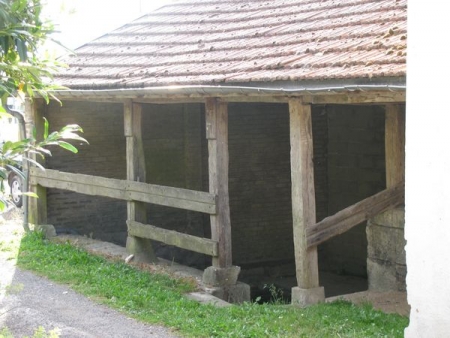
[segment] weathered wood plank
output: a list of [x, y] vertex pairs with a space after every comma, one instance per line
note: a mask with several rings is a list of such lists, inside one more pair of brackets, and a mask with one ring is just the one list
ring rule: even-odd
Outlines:
[[129, 234], [136, 237], [150, 239], [161, 242], [181, 248], [215, 257], [218, 255], [218, 243], [212, 240], [181, 233], [171, 230], [163, 229], [152, 225], [144, 224], [134, 221], [127, 221], [129, 232]]
[[[97, 176], [70, 173], [49, 169], [43, 171], [36, 168], [32, 168], [32, 173], [35, 178], [45, 178], [49, 179], [89, 185], [103, 187], [113, 189], [125, 190], [131, 192], [135, 192], [158, 196], [191, 201], [208, 204], [215, 205], [216, 201], [216, 197], [208, 192], [196, 191], [186, 189], [163, 186], [125, 180], [114, 179]], [[125, 197], [121, 199], [127, 199]]]
[[379, 213], [404, 203], [404, 184], [400, 184], [395, 187], [387, 189], [344, 209], [333, 215], [328, 217], [317, 223], [307, 228], [307, 241], [308, 247], [313, 247], [349, 230], [362, 222], [366, 221]]
[[[126, 159], [127, 181], [146, 182], [146, 174], [145, 155], [143, 147], [142, 134], [142, 108], [140, 104], [136, 104], [130, 101], [124, 102], [124, 125], [126, 140]], [[137, 236], [133, 236], [128, 228], [128, 235], [126, 245], [127, 251], [135, 256], [136, 262], [156, 262], [157, 258], [154, 252], [152, 244], [150, 240]], [[127, 203], [127, 220], [147, 223], [147, 214], [146, 205], [142, 202], [130, 199]]]
[[316, 210], [315, 203], [314, 171], [313, 162], [313, 151], [311, 109], [310, 105], [305, 105], [299, 100], [289, 100], [290, 124], [291, 166], [292, 202], [294, 245], [297, 283], [299, 287], [305, 289], [315, 288], [319, 286], [317, 249], [316, 247], [308, 248], [306, 234], [306, 230], [309, 225], [315, 224], [315, 214]]
[[126, 191], [113, 188], [105, 187], [97, 185], [92, 185], [84, 183], [78, 182], [73, 182], [51, 178], [52, 179], [36, 176], [33, 172], [30, 180], [31, 184], [38, 184], [44, 187], [48, 188], [52, 188], [71, 191], [78, 193], [94, 196], [100, 196], [124, 200], [128, 200], [127, 196]]
[[[221, 102], [287, 102], [291, 99], [301, 99], [304, 103], [313, 104], [362, 104], [385, 103], [402, 103], [406, 102], [406, 92], [400, 90], [396, 91], [386, 90], [368, 90], [366, 91], [356, 90], [352, 92], [333, 92], [325, 91], [310, 93], [312, 92], [302, 91], [286, 93], [281, 92], [275, 93], [256, 92], [243, 94], [242, 92], [217, 94], [214, 94]], [[94, 102], [124, 102], [124, 100], [140, 103], [170, 104], [173, 103], [203, 103], [211, 97], [211, 93], [173, 94], [164, 95], [162, 94], [127, 94], [127, 93], [112, 95], [107, 93], [102, 95], [95, 93], [95, 95], [89, 96], [83, 96], [83, 100]], [[80, 100], [80, 96], [74, 96], [69, 93], [59, 92], [59, 98], [65, 101]]]
[[215, 99], [207, 99], [206, 106], [206, 125], [208, 142], [209, 184], [209, 190], [210, 194], [217, 196], [217, 214], [210, 217], [212, 240], [218, 241], [218, 257], [213, 258], [213, 266], [223, 268], [227, 268], [232, 266], [232, 257], [231, 230], [229, 200], [228, 183], [229, 157], [228, 148], [228, 115], [227, 104], [219, 102]]
[[200, 202], [193, 200], [177, 198], [173, 198], [168, 196], [137, 192], [135, 191], [128, 191], [128, 199], [143, 202], [182, 209], [186, 210], [195, 211], [211, 214], [216, 214], [216, 205], [212, 203], [206, 203]]
[[406, 102], [406, 91], [364, 91], [366, 92], [358, 91], [343, 94], [339, 93], [333, 94], [325, 94], [319, 93], [312, 95], [306, 95], [301, 98], [304, 103], [317, 104], [369, 104], [392, 103], [402, 103]]
[[177, 188], [160, 186], [144, 183], [79, 174], [68, 173], [47, 169], [43, 171], [36, 168], [32, 168], [31, 173], [31, 184], [39, 184], [45, 187], [54, 188], [72, 191], [89, 195], [95, 195], [124, 200], [130, 201], [134, 200], [149, 203], [205, 213], [212, 214], [216, 214], [216, 197], [209, 193]]
[[389, 188], [397, 185], [405, 180], [405, 112], [402, 106], [392, 104], [390, 105], [386, 105], [385, 116], [385, 148], [386, 170], [386, 186]]
[[[38, 195], [40, 198], [32, 198], [24, 197], [23, 200], [24, 203], [23, 208], [28, 210], [28, 222], [37, 225], [47, 223], [47, 191], [45, 187], [33, 183], [28, 179], [28, 186], [22, 187], [22, 191], [29, 191]], [[25, 101], [25, 111], [26, 129], [27, 137], [32, 137], [33, 125], [36, 129], [36, 136], [38, 141], [41, 141], [43, 136], [44, 128], [43, 100], [27, 98]], [[29, 157], [43, 165], [45, 165], [45, 159], [35, 154], [28, 154]], [[30, 164], [28, 161], [24, 161], [24, 173], [30, 177]]]
[[208, 204], [215, 205], [216, 201], [216, 197], [208, 192], [197, 191], [185, 189], [149, 184], [144, 184], [137, 182], [128, 181], [126, 184], [126, 188], [128, 191], [132, 191], [140, 193], [151, 194], [157, 196], [161, 196], [168, 197], [176, 199], [193, 201]]

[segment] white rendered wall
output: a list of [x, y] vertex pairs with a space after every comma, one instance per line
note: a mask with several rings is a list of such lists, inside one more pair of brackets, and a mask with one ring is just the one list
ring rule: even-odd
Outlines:
[[450, 337], [450, 52], [450, 33], [449, 4], [445, 1], [416, 1], [408, 1], [408, 51], [406, 129], [406, 219], [405, 236], [407, 240], [406, 250], [408, 271], [406, 279], [407, 285], [408, 301], [411, 306], [410, 325], [405, 331], [405, 337]]

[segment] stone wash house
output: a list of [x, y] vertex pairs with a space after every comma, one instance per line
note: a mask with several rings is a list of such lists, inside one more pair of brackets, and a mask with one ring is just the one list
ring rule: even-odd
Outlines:
[[57, 151], [46, 163], [46, 172], [32, 170], [31, 185], [42, 197], [31, 206], [32, 222], [45, 223], [123, 245], [140, 260], [151, 261], [157, 256], [205, 270], [204, 283], [225, 288], [232, 296], [240, 287], [235, 278], [249, 282], [266, 277], [295, 277], [292, 290], [292, 303], [307, 304], [322, 300], [325, 294], [318, 276], [330, 273], [368, 278], [369, 289], [405, 291], [404, 224], [404, 147], [406, 72], [406, 0], [340, 0], [208, 1], [193, 0], [165, 6], [76, 49], [76, 54], [65, 59], [70, 68], [57, 76], [56, 81], [67, 88], [54, 93], [63, 103], [52, 101], [47, 106], [37, 99], [27, 105], [27, 116], [38, 125], [44, 115], [55, 129], [74, 122], [81, 125], [90, 144], [80, 146], [76, 156]]

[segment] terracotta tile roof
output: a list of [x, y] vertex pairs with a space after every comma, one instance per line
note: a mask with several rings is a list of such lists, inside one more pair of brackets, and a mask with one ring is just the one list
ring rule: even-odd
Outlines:
[[196, 0], [165, 6], [89, 43], [77, 49], [76, 55], [63, 59], [71, 68], [57, 76], [57, 81], [72, 89], [138, 88], [171, 85], [199, 85], [270, 82], [284, 80], [292, 81], [402, 77], [406, 77], [406, 0], [213, 0], [209, 1]]

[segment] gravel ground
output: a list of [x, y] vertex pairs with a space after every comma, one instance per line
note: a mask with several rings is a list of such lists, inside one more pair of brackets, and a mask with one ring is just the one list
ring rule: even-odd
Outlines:
[[[60, 337], [174, 337], [178, 337], [166, 328], [159, 326], [146, 325], [128, 317], [116, 311], [95, 303], [65, 286], [56, 284], [45, 278], [39, 277], [29, 272], [16, 268], [14, 260], [8, 260], [8, 253], [0, 252], [0, 329], [7, 327], [16, 338], [20, 337], [31, 336], [40, 325], [48, 331], [57, 328], [60, 332]], [[13, 233], [21, 232], [21, 214], [14, 210], [0, 217], [0, 241], [9, 241]]]

